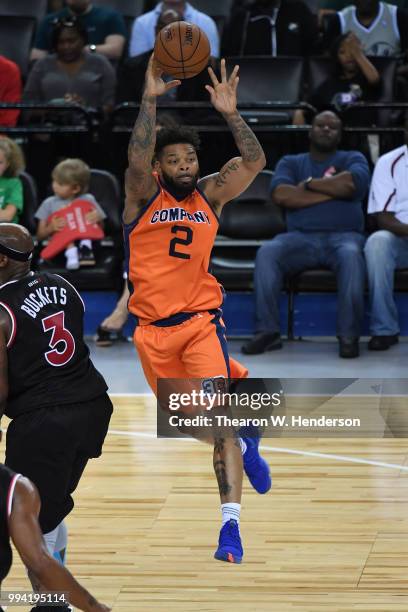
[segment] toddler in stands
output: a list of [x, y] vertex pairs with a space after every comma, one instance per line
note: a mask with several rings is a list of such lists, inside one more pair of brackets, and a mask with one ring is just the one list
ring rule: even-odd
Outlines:
[[[88, 193], [90, 178], [90, 167], [80, 159], [67, 159], [57, 164], [52, 173], [52, 188], [54, 195], [44, 200], [34, 215], [39, 221], [37, 231], [37, 238], [42, 241], [48, 238], [65, 227], [66, 222], [64, 217], [55, 216], [49, 219], [50, 215], [68, 206], [78, 198], [90, 201], [95, 208], [85, 216], [88, 222], [101, 224], [106, 217], [104, 212], [92, 194]], [[77, 244], [70, 242], [65, 249], [66, 267], [69, 271], [79, 269], [80, 265], [95, 265], [95, 260], [90, 239], [83, 239]]]

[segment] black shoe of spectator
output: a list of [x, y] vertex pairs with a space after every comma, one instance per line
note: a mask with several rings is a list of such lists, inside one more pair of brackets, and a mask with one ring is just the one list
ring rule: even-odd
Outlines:
[[241, 348], [242, 353], [250, 355], [263, 353], [266, 351], [276, 350], [282, 348], [282, 343], [281, 338], [279, 333], [272, 333], [262, 332], [255, 335], [255, 337], [250, 340], [245, 344]]
[[343, 358], [355, 358], [359, 356], [359, 342], [358, 338], [352, 337], [339, 337], [339, 356]]
[[85, 246], [81, 246], [79, 250], [79, 263], [81, 267], [84, 266], [94, 266], [95, 264], [95, 259], [93, 251], [89, 247]]
[[382, 351], [387, 350], [393, 345], [398, 343], [399, 339], [397, 334], [395, 335], [373, 336], [368, 343], [368, 349], [375, 351]]

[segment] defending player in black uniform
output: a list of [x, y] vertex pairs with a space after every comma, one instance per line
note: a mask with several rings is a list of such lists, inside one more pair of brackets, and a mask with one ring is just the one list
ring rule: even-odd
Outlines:
[[[38, 493], [35, 487], [28, 479], [16, 474], [0, 463], [0, 585], [9, 572], [12, 562], [11, 538], [22, 560], [30, 572], [47, 590], [62, 593], [69, 593], [68, 600], [74, 605], [85, 612], [108, 612], [109, 608], [95, 600], [90, 593], [79, 584], [65, 567], [55, 560], [49, 553], [44, 542], [38, 520], [40, 501]], [[51, 606], [50, 610], [59, 609]]]
[[50, 554], [66, 549], [66, 530], [63, 521], [74, 506], [71, 494], [75, 490], [89, 458], [100, 456], [112, 411], [112, 405], [106, 392], [107, 384], [89, 359], [89, 351], [83, 340], [83, 319], [84, 307], [81, 297], [71, 284], [58, 275], [30, 272], [30, 262], [33, 245], [31, 236], [21, 225], [0, 223], [0, 418], [3, 412], [12, 420], [8, 428], [6, 443], [6, 465], [11, 469], [29, 478], [38, 488], [41, 500], [39, 522]]

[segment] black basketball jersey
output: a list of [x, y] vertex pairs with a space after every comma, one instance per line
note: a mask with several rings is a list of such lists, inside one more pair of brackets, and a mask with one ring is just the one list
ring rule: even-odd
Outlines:
[[10, 569], [12, 562], [12, 552], [9, 535], [8, 520], [11, 510], [13, 496], [15, 484], [19, 476], [2, 464], [0, 464], [0, 585], [7, 575]]
[[108, 389], [103, 378], [93, 365], [89, 356], [89, 350], [83, 339], [83, 325], [84, 305], [81, 297], [74, 287], [59, 275], [47, 273], [31, 273], [22, 279], [8, 282], [0, 287], [0, 306], [9, 314], [12, 324], [12, 332], [7, 345], [8, 351], [8, 370], [9, 394], [5, 413], [10, 419], [43, 406], [85, 402], [101, 395]]

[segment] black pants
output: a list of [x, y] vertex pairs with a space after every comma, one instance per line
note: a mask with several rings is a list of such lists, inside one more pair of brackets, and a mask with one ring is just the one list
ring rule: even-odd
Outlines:
[[74, 505], [72, 494], [76, 488], [89, 459], [100, 456], [113, 408], [109, 396], [105, 394], [87, 402], [66, 405], [62, 404], [45, 407], [15, 418], [10, 424], [7, 432], [5, 464], [11, 469], [29, 478], [37, 486], [41, 499], [41, 509], [38, 521], [44, 534], [52, 531], [70, 512]]

